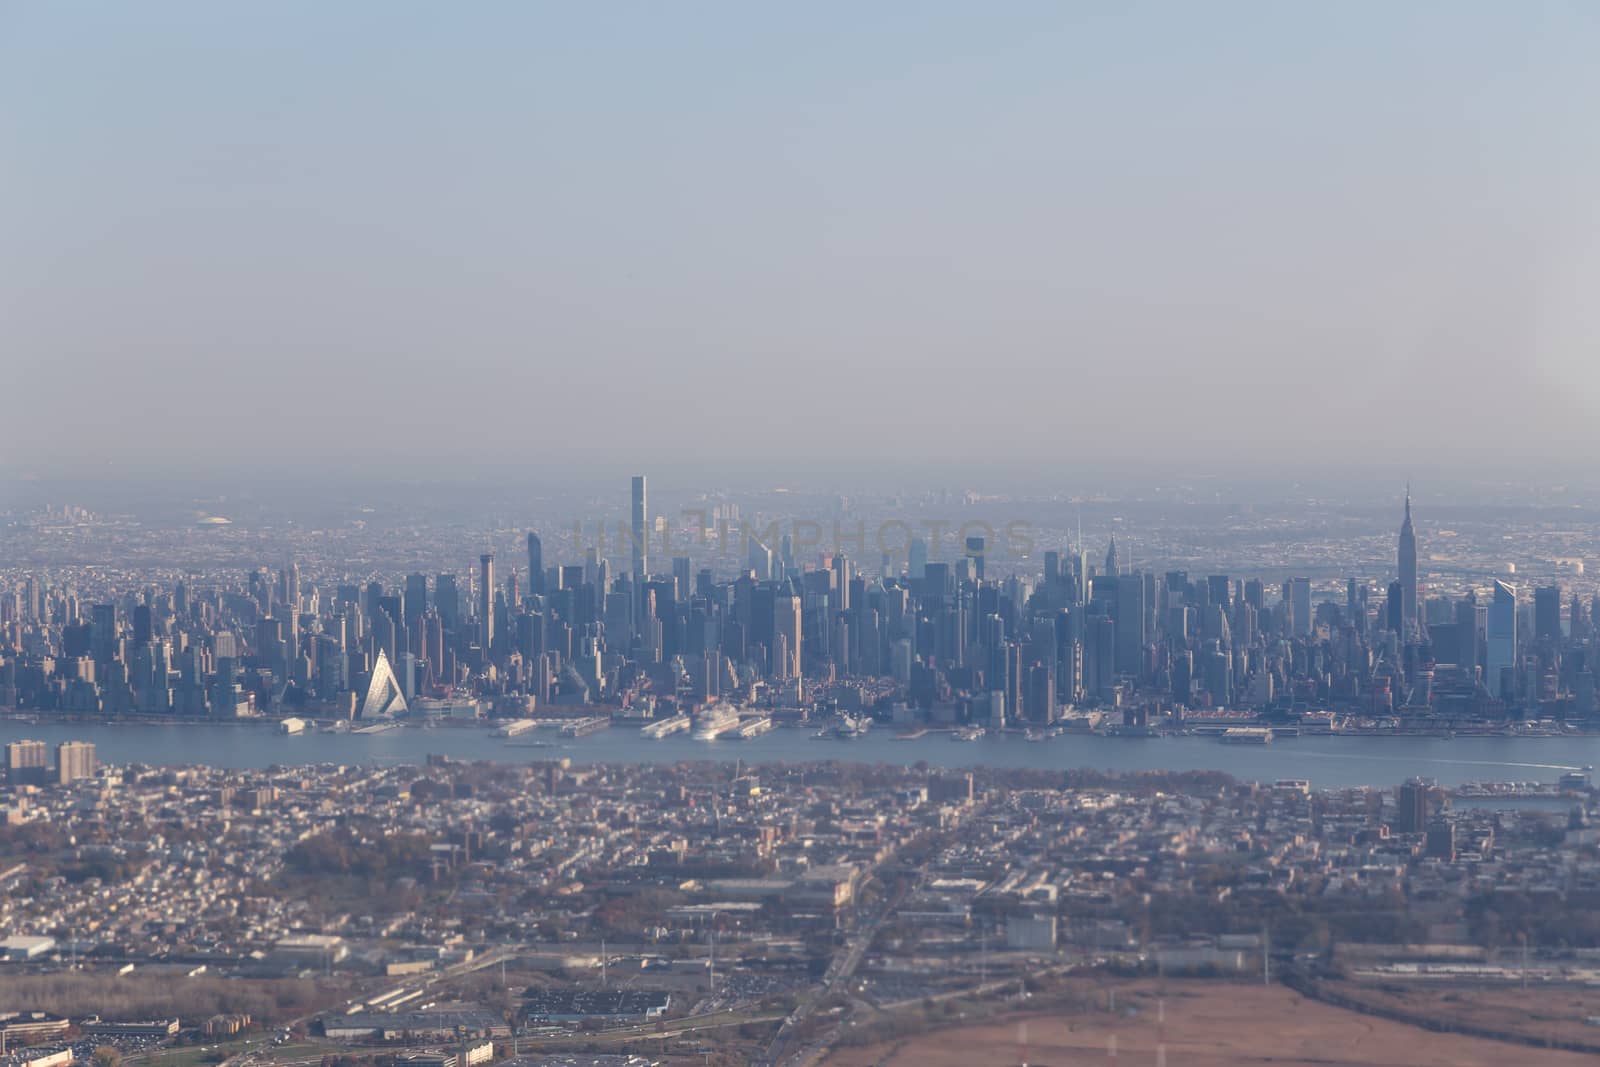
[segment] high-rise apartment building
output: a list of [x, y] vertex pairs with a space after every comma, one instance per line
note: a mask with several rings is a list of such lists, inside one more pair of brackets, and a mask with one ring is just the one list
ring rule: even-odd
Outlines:
[[529, 571], [528, 590], [529, 596], [539, 596], [545, 592], [544, 569], [542, 554], [542, 540], [536, 532], [529, 531], [527, 535], [527, 552]]
[[482, 651], [486, 657], [494, 646], [494, 553], [485, 553], [480, 556], [480, 568], [478, 596], [478, 623]]
[[41, 785], [47, 780], [48, 754], [45, 742], [36, 740], [19, 740], [5, 744], [5, 763], [9, 782], [14, 785], [26, 784]]
[[1423, 833], [1428, 826], [1428, 803], [1429, 785], [1424, 779], [1414, 778], [1400, 785], [1398, 793], [1398, 810], [1395, 828], [1400, 833]]
[[1295, 635], [1303, 636], [1311, 634], [1313, 614], [1310, 577], [1296, 577], [1290, 579], [1287, 585], [1290, 601], [1290, 620], [1292, 631]]
[[632, 478], [631, 495], [632, 572], [637, 582], [648, 576], [648, 512], [646, 479], [644, 475], [637, 475]]
[[59, 784], [65, 785], [77, 780], [93, 777], [98, 769], [95, 744], [78, 741], [69, 741], [58, 744], [56, 750], [57, 772], [57, 780]]

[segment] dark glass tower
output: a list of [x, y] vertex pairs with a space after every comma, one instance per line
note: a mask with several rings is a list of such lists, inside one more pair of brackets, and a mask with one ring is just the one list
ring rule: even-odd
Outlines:
[[530, 531], [527, 535], [527, 552], [529, 568], [528, 590], [530, 595], [542, 595], [545, 591], [544, 571], [542, 559], [542, 541], [536, 532]]

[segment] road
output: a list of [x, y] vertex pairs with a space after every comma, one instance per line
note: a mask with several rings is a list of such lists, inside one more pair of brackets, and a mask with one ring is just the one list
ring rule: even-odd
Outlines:
[[[500, 946], [444, 968], [410, 977], [396, 986], [408, 992], [424, 991], [436, 984], [496, 965], [525, 951], [525, 946], [513, 945]], [[258, 1054], [271, 1052], [274, 1046], [270, 1044], [272, 1032], [248, 1037], [241, 1043], [229, 1046], [231, 1053], [218, 1067], [244, 1067]], [[273, 1026], [272, 1031], [292, 1029], [306, 1026], [325, 1012], [320, 1009]], [[158, 1067], [160, 1058], [159, 1053], [170, 1049], [159, 1049], [128, 1057], [127, 1064], [150, 1063]], [[302, 1061], [286, 1060], [272, 1060], [283, 1067], [290, 1067]], [[329, 1051], [337, 1051], [343, 1047], [335, 1043], [329, 1043]]]
[[919, 883], [925, 872], [925, 864], [916, 870], [914, 877], [904, 882], [898, 892], [882, 901], [868, 920], [863, 922], [835, 955], [821, 983], [795, 1010], [785, 1021], [769, 1046], [762, 1062], [772, 1067], [788, 1062], [795, 1067], [811, 1063], [831, 1045], [833, 1037], [814, 1048], [804, 1048], [791, 1052], [800, 1026], [809, 1018], [818, 1004], [833, 993], [847, 986], [886, 919], [893, 913], [911, 887]]

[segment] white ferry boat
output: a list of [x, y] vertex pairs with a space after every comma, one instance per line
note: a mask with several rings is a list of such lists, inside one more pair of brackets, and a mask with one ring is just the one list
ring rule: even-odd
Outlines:
[[730, 704], [718, 703], [695, 713], [692, 719], [692, 728], [691, 739], [698, 741], [710, 741], [737, 730], [740, 721], [737, 709]]

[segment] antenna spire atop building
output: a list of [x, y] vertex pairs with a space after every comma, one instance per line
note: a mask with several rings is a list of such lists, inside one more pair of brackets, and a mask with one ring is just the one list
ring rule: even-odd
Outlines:
[[1419, 616], [1418, 604], [1417, 546], [1410, 508], [1410, 485], [1407, 481], [1403, 521], [1398, 534], [1398, 571], [1401, 596], [1401, 615], [1402, 637], [1407, 639], [1416, 628]]

